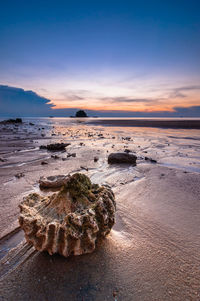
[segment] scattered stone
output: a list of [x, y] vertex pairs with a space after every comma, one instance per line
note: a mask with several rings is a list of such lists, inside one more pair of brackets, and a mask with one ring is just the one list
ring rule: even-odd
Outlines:
[[59, 159], [60, 157], [56, 155], [51, 155], [51, 158], [55, 159]]
[[34, 246], [37, 251], [47, 251], [50, 255], [57, 253], [66, 257], [73, 255], [79, 255], [94, 252], [97, 242], [109, 234], [115, 222], [115, 216], [116, 206], [114, 194], [110, 188], [91, 183], [90, 179], [84, 174], [77, 173], [69, 177], [66, 184], [62, 187], [58, 193], [55, 193], [50, 196], [44, 196], [34, 193], [28, 195], [19, 206], [20, 210], [19, 223], [25, 233], [25, 237], [28, 243]]
[[65, 151], [65, 147], [69, 146], [71, 143], [54, 143], [56, 144], [51, 144], [44, 146], [46, 145], [42, 145], [41, 144], [40, 149], [47, 149], [49, 151]]
[[153, 163], [157, 163], [157, 160], [147, 157], [145, 157], [145, 160], [150, 162]]
[[137, 157], [135, 155], [126, 153], [111, 153], [108, 157], [108, 163], [111, 164], [118, 164], [122, 163], [125, 164], [129, 164], [136, 165], [136, 163]]
[[49, 163], [47, 161], [43, 161], [42, 160], [41, 165], [47, 165]]
[[25, 174], [21, 172], [21, 173], [16, 174], [15, 177], [19, 179], [20, 178], [25, 176]]
[[29, 121], [29, 125], [34, 126], [34, 123], [30, 122]]
[[122, 140], [131, 141], [131, 137], [122, 137]]
[[79, 145], [81, 146], [85, 146], [86, 145], [82, 142], [81, 141]]
[[94, 158], [94, 162], [96, 162], [100, 159], [99, 158], [95, 156]]
[[5, 162], [7, 160], [0, 157], [0, 162]]
[[83, 166], [80, 166], [80, 168], [85, 170], [88, 171], [88, 168]]
[[130, 153], [132, 151], [128, 149], [125, 149], [124, 152], [126, 153]]
[[76, 153], [70, 153], [72, 154], [68, 153], [67, 155], [68, 159], [70, 157], [76, 157]]
[[57, 176], [41, 177], [40, 176], [39, 183], [40, 187], [43, 188], [58, 188], [66, 184], [69, 178], [69, 176], [67, 175], [55, 175]]

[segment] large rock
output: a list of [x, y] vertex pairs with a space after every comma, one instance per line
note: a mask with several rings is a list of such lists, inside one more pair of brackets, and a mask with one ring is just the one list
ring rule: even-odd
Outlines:
[[27, 242], [35, 247], [39, 251], [47, 251], [50, 255], [58, 253], [66, 257], [72, 255], [78, 255], [86, 253], [91, 253], [95, 249], [97, 241], [108, 235], [115, 222], [115, 216], [116, 206], [113, 193], [111, 189], [106, 187], [91, 183], [90, 179], [84, 174], [77, 173], [69, 177], [65, 186], [63, 186], [59, 192], [45, 197], [35, 193], [28, 195], [19, 206], [20, 212], [19, 222], [21, 227], [24, 231]]
[[108, 157], [108, 163], [111, 164], [121, 164], [119, 163], [125, 164], [129, 164], [136, 165], [136, 163], [137, 157], [135, 155], [127, 153], [111, 153]]

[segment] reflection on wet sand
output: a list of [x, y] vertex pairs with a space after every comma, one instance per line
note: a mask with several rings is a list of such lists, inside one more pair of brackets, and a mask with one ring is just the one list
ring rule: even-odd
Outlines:
[[[1, 220], [0, 231], [2, 239], [0, 240], [1, 258], [1, 292], [2, 300], [67, 300], [130, 300], [199, 300], [200, 266], [200, 230], [199, 216], [200, 210], [200, 174], [200, 130], [146, 128], [138, 127], [105, 127], [101, 125], [87, 125], [83, 122], [77, 123], [75, 119], [34, 119], [28, 120], [19, 126], [11, 125], [0, 125], [0, 182], [1, 199], [0, 208]], [[63, 258], [57, 255], [52, 256], [36, 252], [24, 243], [22, 234], [18, 229], [18, 205], [24, 196], [31, 192], [39, 192], [46, 196], [52, 191], [40, 190], [38, 182], [40, 177], [53, 175], [73, 173], [78, 171], [87, 174], [94, 183], [110, 185], [116, 195], [117, 207], [116, 223], [107, 239], [99, 245], [94, 253], [77, 257]], [[123, 152], [127, 150], [137, 156], [137, 165], [108, 165], [107, 159], [110, 152]], [[64, 152], [53, 153], [59, 158], [52, 157], [48, 150], [40, 150], [39, 146], [58, 142], [71, 143]], [[158, 163], [153, 163], [144, 157], [154, 159]], [[43, 160], [47, 161], [47, 165], [40, 165]], [[22, 177], [15, 177], [20, 173], [24, 173]], [[76, 152], [76, 157], [68, 155]], [[93, 157], [99, 158], [96, 162]]]

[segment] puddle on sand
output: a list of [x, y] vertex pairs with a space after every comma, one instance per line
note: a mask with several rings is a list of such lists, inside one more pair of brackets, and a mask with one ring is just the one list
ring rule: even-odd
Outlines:
[[13, 231], [4, 237], [0, 240], [0, 259], [2, 259], [10, 250], [14, 248], [22, 241], [23, 241], [24, 237], [24, 232], [19, 228], [17, 228], [17, 229]]

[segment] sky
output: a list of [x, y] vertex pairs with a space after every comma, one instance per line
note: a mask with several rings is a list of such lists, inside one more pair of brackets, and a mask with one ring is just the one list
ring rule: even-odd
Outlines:
[[200, 116], [200, 0], [106, 0], [87, 0], [27, 1], [13, 0], [1, 2], [0, 19], [0, 115], [45, 116], [51, 115], [62, 116], [73, 114], [77, 109], [84, 109], [92, 115], [115, 116]]

